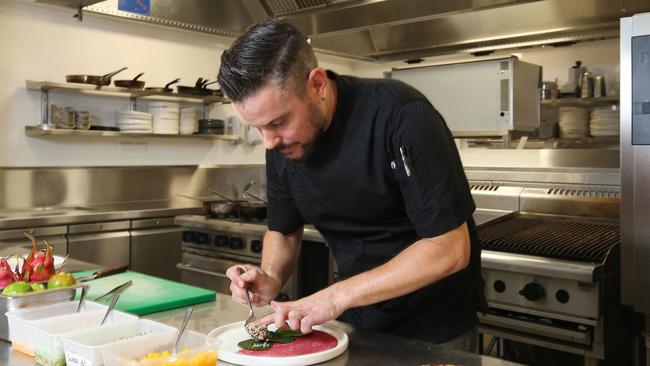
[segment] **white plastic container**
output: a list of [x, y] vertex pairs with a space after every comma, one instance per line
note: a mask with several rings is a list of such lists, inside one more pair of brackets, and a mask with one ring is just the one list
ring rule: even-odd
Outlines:
[[[34, 353], [33, 333], [32, 326], [41, 323], [46, 320], [76, 313], [78, 305], [78, 301], [69, 301], [67, 302], [59, 303], [13, 310], [5, 313], [8, 319], [9, 333], [9, 337], [12, 343], [12, 348], [33, 357]], [[108, 306], [93, 302], [85, 301], [79, 312], [84, 312], [96, 310], [106, 310]]]
[[[210, 339], [205, 335], [194, 331], [185, 331], [180, 341], [179, 348], [179, 352], [176, 356], [164, 357], [148, 360], [141, 360], [151, 353], [172, 352], [175, 334], [161, 334], [137, 338], [128, 341], [107, 345], [102, 347], [105, 366], [151, 366], [164, 364], [166, 362], [176, 361], [173, 365], [184, 366], [194, 365], [199, 366], [214, 366], [217, 362], [220, 341], [216, 340]], [[180, 351], [186, 349], [188, 351]]]
[[[61, 339], [62, 336], [68, 336], [85, 329], [100, 327], [101, 322], [105, 314], [105, 310], [96, 310], [87, 312], [61, 316], [53, 319], [49, 319], [33, 326], [34, 352], [36, 363], [45, 366], [61, 366], [65, 365], [65, 355]], [[109, 324], [138, 319], [136, 316], [113, 310], [109, 316], [105, 324]]]
[[100, 366], [104, 364], [101, 347], [108, 344], [124, 342], [134, 338], [146, 337], [157, 334], [170, 334], [175, 335], [178, 330], [174, 327], [150, 320], [138, 319], [140, 320], [127, 321], [84, 330], [68, 335], [62, 336], [61, 341], [63, 345], [67, 365]]

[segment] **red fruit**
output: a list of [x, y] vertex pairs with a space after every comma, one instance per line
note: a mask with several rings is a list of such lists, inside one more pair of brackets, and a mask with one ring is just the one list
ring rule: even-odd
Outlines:
[[53, 247], [45, 240], [46, 249], [41, 249], [33, 260], [31, 264], [33, 271], [29, 279], [32, 283], [33, 282], [47, 281], [51, 276], [55, 274], [54, 259], [52, 252]]
[[[18, 271], [18, 267], [16, 271], [16, 276], [21, 280], [28, 281], [31, 273], [33, 273], [34, 269], [33, 263], [35, 259], [35, 256], [37, 248], [37, 241], [36, 237], [32, 234], [24, 231], [24, 235], [29, 238], [32, 242], [32, 249], [27, 257], [23, 261], [22, 267]], [[27, 276], [27, 278], [24, 277]]]
[[13, 273], [9, 264], [6, 258], [1, 258], [0, 261], [0, 287], [3, 288], [12, 283], [16, 281], [15, 280]]

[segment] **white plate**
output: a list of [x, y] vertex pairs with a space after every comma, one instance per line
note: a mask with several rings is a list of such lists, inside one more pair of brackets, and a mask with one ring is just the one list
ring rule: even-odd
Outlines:
[[[254, 356], [237, 353], [242, 349], [236, 345], [243, 340], [250, 339], [244, 327], [244, 321], [223, 326], [215, 329], [208, 336], [209, 340], [215, 338], [221, 340], [221, 346], [219, 350], [219, 359], [226, 362], [244, 366], [304, 366], [324, 362], [332, 359], [340, 355], [347, 349], [348, 343], [348, 338], [347, 334], [332, 324], [325, 324], [313, 327], [314, 329], [325, 332], [335, 337], [338, 341], [337, 347], [316, 353], [290, 357], [274, 357]], [[273, 329], [272, 325], [269, 329]]]
[[[60, 269], [64, 261], [64, 257], [58, 256], [59, 255], [54, 255], [54, 265], [56, 270]], [[15, 257], [10, 257], [12, 258], [7, 258], [7, 261], [12, 269], [14, 269], [19, 260]], [[23, 257], [27, 257], [30, 253], [25, 253], [24, 252]], [[22, 266], [22, 260], [20, 260], [21, 264]]]

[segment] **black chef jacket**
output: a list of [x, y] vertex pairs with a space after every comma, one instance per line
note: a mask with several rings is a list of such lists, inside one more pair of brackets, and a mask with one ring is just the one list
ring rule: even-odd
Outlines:
[[[408, 337], [440, 343], [453, 339], [476, 324], [477, 287], [480, 282], [480, 248], [476, 229], [472, 216], [475, 207], [454, 141], [443, 119], [426, 98], [415, 89], [400, 81], [385, 79], [367, 79], [338, 75], [328, 71], [328, 77], [336, 81], [338, 96], [333, 121], [306, 161], [296, 163], [275, 150], [266, 150], [269, 230], [292, 233], [306, 223], [314, 224], [330, 246], [337, 261], [340, 277], [344, 279], [379, 266], [419, 239], [441, 235], [467, 222], [471, 240], [471, 261], [467, 268], [435, 283], [409, 294], [376, 304], [346, 311], [340, 319], [363, 329], [385, 331]], [[405, 147], [407, 162], [402, 159], [399, 147]], [[407, 176], [405, 165], [412, 171]]]

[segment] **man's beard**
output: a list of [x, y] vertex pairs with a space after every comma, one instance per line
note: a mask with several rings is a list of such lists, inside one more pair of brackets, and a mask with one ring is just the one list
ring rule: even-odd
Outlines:
[[314, 136], [308, 141], [304, 143], [298, 143], [298, 142], [287, 145], [281, 145], [274, 148], [282, 153], [282, 150], [289, 148], [296, 144], [302, 146], [302, 156], [296, 158], [292, 158], [283, 153], [288, 158], [296, 162], [304, 162], [312, 155], [318, 143], [322, 138], [326, 130], [327, 122], [324, 116], [319, 115], [317, 108], [310, 103], [309, 106], [309, 120], [310, 124], [314, 129]]

